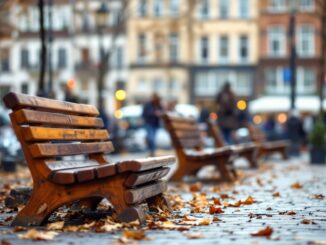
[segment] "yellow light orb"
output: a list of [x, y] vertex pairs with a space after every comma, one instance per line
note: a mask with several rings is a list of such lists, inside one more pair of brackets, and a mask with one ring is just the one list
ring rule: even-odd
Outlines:
[[123, 114], [124, 113], [120, 110], [116, 110], [114, 114], [115, 116], [115, 118], [120, 119], [122, 118]]
[[284, 124], [287, 120], [287, 115], [284, 113], [280, 113], [279, 115], [278, 113], [277, 119], [279, 123]]
[[121, 90], [117, 90], [115, 93], [115, 98], [120, 101], [122, 101], [126, 99], [126, 92], [124, 90], [120, 89]]
[[256, 124], [261, 124], [262, 122], [262, 117], [259, 115], [255, 115], [253, 118], [253, 122]]
[[247, 108], [247, 104], [245, 100], [239, 100], [237, 103], [237, 107], [238, 109], [243, 111], [244, 110]]

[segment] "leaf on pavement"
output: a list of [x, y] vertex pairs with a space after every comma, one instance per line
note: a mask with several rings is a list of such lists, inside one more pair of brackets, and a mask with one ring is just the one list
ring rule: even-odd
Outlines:
[[267, 227], [255, 233], [251, 233], [251, 236], [267, 237], [271, 236], [272, 232], [273, 234], [273, 229], [271, 227], [267, 226]]
[[47, 225], [47, 230], [62, 230], [64, 226], [64, 221], [59, 221], [57, 222], [51, 223]]
[[199, 232], [194, 232], [196, 233], [190, 233], [186, 234], [186, 237], [189, 239], [199, 239], [204, 238], [204, 237], [203, 233]]
[[296, 182], [292, 184], [291, 187], [293, 189], [301, 189], [303, 186], [298, 182]]
[[41, 240], [46, 241], [53, 240], [58, 234], [57, 232], [51, 231], [46, 231], [48, 232], [43, 231], [39, 231], [35, 229], [32, 229], [23, 234], [18, 234], [18, 237], [22, 239], [32, 240], [35, 241], [39, 241]]

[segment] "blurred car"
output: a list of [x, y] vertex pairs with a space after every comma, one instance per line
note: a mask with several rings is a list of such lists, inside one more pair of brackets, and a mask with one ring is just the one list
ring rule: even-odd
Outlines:
[[4, 109], [0, 107], [0, 159], [1, 163], [4, 159], [12, 159], [17, 163], [23, 162], [23, 155], [19, 141], [18, 141], [14, 132], [11, 126], [10, 120], [9, 117], [9, 110]]
[[[143, 105], [132, 105], [121, 108], [122, 116], [120, 120], [120, 125], [126, 129], [126, 136], [124, 140], [124, 145], [127, 151], [134, 152], [140, 151], [144, 151], [147, 149], [146, 140], [146, 131], [144, 128], [144, 124], [142, 116]], [[167, 132], [162, 125], [157, 131], [156, 138], [156, 144], [157, 148], [162, 149], [169, 149], [172, 147], [170, 137]], [[177, 104], [175, 108], [175, 112], [186, 117], [193, 117], [197, 119], [199, 115], [198, 109], [194, 105], [186, 104]]]

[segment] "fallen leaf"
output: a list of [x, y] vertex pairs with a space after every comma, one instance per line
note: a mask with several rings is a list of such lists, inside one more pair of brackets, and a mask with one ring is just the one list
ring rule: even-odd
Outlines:
[[248, 198], [244, 201], [241, 201], [241, 204], [247, 205], [251, 205], [251, 204], [255, 203], [255, 201], [252, 196], [251, 196], [247, 197]]
[[212, 222], [212, 220], [208, 218], [205, 218], [203, 219], [197, 224], [201, 226], [206, 225], [210, 225]]
[[314, 194], [313, 197], [315, 199], [322, 200], [326, 197], [322, 194]]
[[189, 239], [199, 239], [204, 238], [204, 235], [200, 232], [196, 232], [194, 233], [190, 233], [186, 234], [186, 237]]
[[57, 222], [51, 223], [47, 225], [47, 230], [62, 230], [64, 226], [64, 221], [59, 221]]
[[231, 197], [227, 194], [220, 194], [220, 198], [222, 199], [226, 199]]
[[222, 205], [220, 199], [216, 198], [213, 198], [213, 201], [215, 205]]
[[263, 229], [258, 231], [259, 232], [253, 233], [251, 233], [251, 236], [263, 236], [267, 237], [271, 236], [272, 232], [273, 234], [273, 229], [271, 227], [267, 226], [267, 227]]
[[290, 215], [296, 215], [296, 212], [292, 211], [289, 211], [285, 214]]
[[223, 213], [225, 212], [221, 209], [223, 208], [213, 206], [212, 204], [209, 208], [209, 213], [212, 214], [218, 214]]
[[58, 234], [57, 232], [51, 231], [43, 232], [45, 231], [39, 231], [35, 229], [32, 229], [23, 234], [18, 234], [18, 237], [22, 239], [24, 239], [38, 241], [42, 240], [45, 241], [53, 240]]
[[303, 186], [298, 182], [296, 182], [292, 184], [291, 187], [291, 188], [296, 189], [301, 189]]
[[102, 226], [95, 230], [98, 232], [111, 232], [119, 229], [122, 228], [122, 224], [117, 223], [115, 224], [106, 224]]
[[189, 189], [190, 189], [191, 192], [199, 192], [202, 188], [202, 184], [198, 182], [197, 183], [190, 185]]
[[279, 192], [275, 192], [271, 195], [274, 197], [280, 197], [280, 193]]
[[299, 223], [304, 224], [316, 224], [313, 220], [305, 219], [304, 219]]
[[1, 245], [11, 245], [11, 243], [7, 240], [1, 240]]
[[142, 230], [135, 231], [129, 230], [125, 230], [124, 232], [123, 230], [122, 236], [128, 239], [139, 240], [149, 240], [146, 236], [144, 231]]

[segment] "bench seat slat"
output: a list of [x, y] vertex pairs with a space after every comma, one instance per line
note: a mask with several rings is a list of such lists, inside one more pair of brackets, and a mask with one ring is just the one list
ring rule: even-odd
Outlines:
[[39, 143], [30, 145], [29, 148], [31, 155], [35, 158], [41, 158], [61, 156], [76, 155], [84, 154], [99, 153], [108, 153], [113, 151], [113, 146], [111, 142], [99, 142], [95, 143], [60, 143], [56, 144], [50, 143]]
[[166, 191], [167, 187], [167, 186], [166, 182], [158, 181], [158, 182], [140, 187], [139, 188], [131, 189], [127, 190], [124, 194], [124, 198], [126, 202], [127, 203], [131, 204], [135, 204], [140, 202], [150, 197], [152, 197]]
[[51, 175], [49, 177], [50, 180], [58, 184], [72, 184], [78, 182], [80, 183], [90, 181], [97, 178], [103, 178], [115, 175], [116, 173], [116, 168], [114, 164], [103, 164], [105, 165], [90, 166], [86, 167], [82, 167], [70, 169], [66, 169], [53, 171]]
[[76, 127], [87, 128], [101, 128], [104, 126], [103, 122], [101, 118], [94, 117], [80, 116], [69, 115], [60, 113], [55, 113], [39, 111], [32, 110], [26, 109], [22, 109], [13, 113], [16, 120], [18, 124], [27, 124], [31, 125], [36, 124], [40, 124], [54, 126]]
[[72, 160], [63, 160], [59, 161], [45, 161], [45, 163], [49, 168], [49, 169], [53, 171], [57, 170], [61, 170], [74, 168], [83, 167], [98, 166], [99, 164], [98, 162], [91, 160], [84, 161]]
[[26, 141], [41, 141], [56, 140], [69, 141], [73, 140], [77, 141], [90, 140], [107, 140], [109, 137], [107, 130], [103, 130], [97, 129], [99, 130], [87, 129], [73, 129], [57, 128], [35, 127], [22, 127], [23, 134]]
[[186, 158], [196, 160], [214, 159], [218, 159], [219, 156], [228, 156], [232, 154], [232, 151], [230, 147], [225, 147], [218, 149], [214, 148], [202, 150], [200, 151], [190, 150], [186, 150]]
[[61, 101], [45, 98], [28, 95], [15, 93], [10, 92], [3, 99], [6, 106], [11, 109], [15, 110], [23, 108], [32, 108], [40, 110], [53, 111], [61, 112], [65, 113], [86, 115], [93, 116], [98, 116], [99, 113], [96, 107], [91, 105], [73, 103], [69, 102]]
[[138, 172], [153, 169], [158, 168], [172, 164], [176, 161], [174, 156], [163, 156], [161, 157], [155, 157], [142, 159], [122, 161], [117, 163], [118, 172], [120, 173], [130, 171], [134, 172]]
[[198, 126], [195, 124], [191, 124], [185, 123], [185, 124], [177, 122], [169, 122], [171, 123], [167, 123], [166, 126], [173, 130], [177, 130], [192, 131], [196, 131], [198, 130]]
[[132, 187], [140, 185], [146, 183], [156, 180], [160, 179], [165, 176], [166, 176], [169, 171], [169, 168], [158, 168], [160, 169], [156, 169], [138, 173], [133, 173], [129, 175], [124, 184], [125, 184], [126, 187]]

